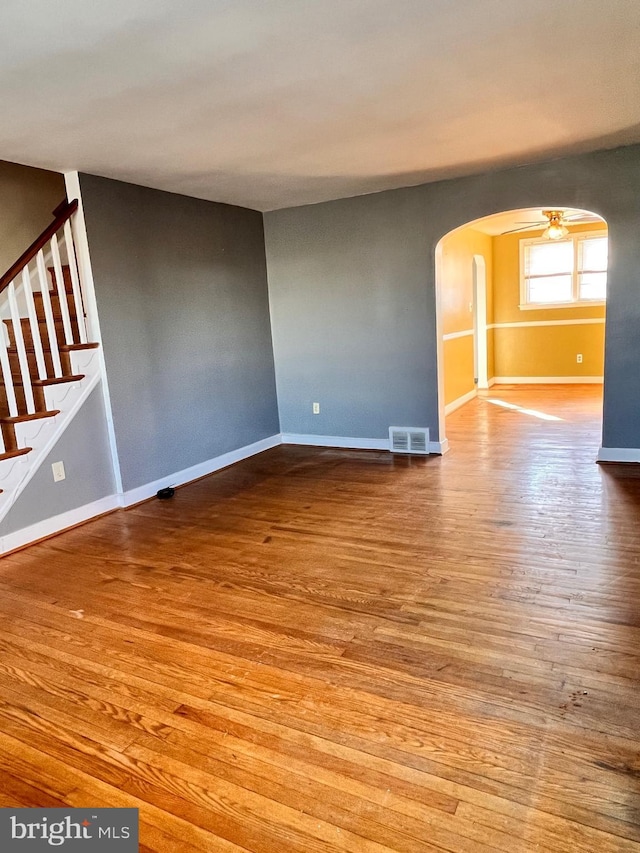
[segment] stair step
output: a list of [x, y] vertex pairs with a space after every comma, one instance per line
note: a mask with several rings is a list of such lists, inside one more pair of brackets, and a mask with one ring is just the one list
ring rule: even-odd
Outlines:
[[15, 458], [30, 453], [32, 450], [32, 448], [28, 447], [26, 448], [22, 448], [15, 450], [9, 450], [4, 453], [0, 453], [0, 461], [7, 459]]
[[99, 348], [100, 344], [98, 343], [86, 343], [84, 344], [73, 344], [69, 345], [65, 344], [60, 346], [59, 349], [62, 352], [67, 352], [80, 351], [94, 349]]
[[[60, 303], [59, 293], [50, 290], [49, 295], [51, 304], [59, 309]], [[34, 291], [33, 296], [36, 307], [43, 305], [44, 301], [42, 292], [38, 291]], [[73, 302], [68, 299], [74, 295], [71, 293], [67, 293], [67, 304], [70, 311], [74, 308]]]
[[[21, 318], [21, 325], [24, 341], [32, 342], [31, 331], [31, 326], [28, 318]], [[40, 337], [43, 342], [48, 341], [48, 337], [46, 320], [42, 317], [38, 317], [38, 324]], [[59, 316], [54, 319], [54, 326], [58, 339], [64, 340], [64, 328], [62, 320]], [[13, 334], [13, 324], [10, 318], [4, 320], [9, 332], [10, 344], [15, 345]], [[76, 318], [71, 318], [73, 324]]]
[[[70, 295], [73, 291], [73, 287], [69, 265], [62, 265], [62, 269], [64, 282], [64, 288], [66, 293]], [[55, 270], [53, 266], [47, 268], [53, 289], [57, 290], [56, 285], [56, 281]]]
[[36, 387], [42, 387], [78, 381], [84, 379], [84, 374], [78, 374], [76, 375], [70, 375], [59, 377], [49, 378], [41, 380], [42, 379], [33, 380], [32, 385]]
[[[40, 322], [46, 322], [46, 317], [42, 294], [38, 293], [33, 293], [36, 313]], [[50, 300], [54, 321], [62, 321], [62, 313], [60, 305], [59, 295], [51, 293]], [[67, 298], [67, 308], [72, 324], [77, 324], [77, 314], [75, 304]]]
[[[84, 380], [84, 374], [70, 374], [59, 377], [53, 377], [45, 379], [32, 379], [31, 383], [36, 413], [43, 413], [47, 412], [44, 390], [47, 387]], [[22, 380], [19, 378], [14, 380], [14, 391], [16, 398], [18, 417], [27, 416], [26, 400]], [[0, 419], [11, 418], [4, 384], [0, 381]]]
[[[34, 350], [30, 324], [28, 318], [21, 318], [21, 324], [23, 340], [27, 349]], [[39, 318], [38, 325], [40, 339], [44, 348], [46, 347], [50, 349], [48, 333], [46, 322], [43, 318]], [[54, 322], [54, 326], [56, 338], [60, 346], [65, 344], [65, 336], [63, 324], [61, 319], [57, 318]], [[13, 329], [13, 325], [11, 320], [4, 320], [8, 330], [10, 348], [15, 349], [15, 343]], [[78, 341], [79, 335], [77, 321], [75, 317], [71, 317], [72, 334], [74, 341]]]
[[0, 417], [0, 424], [13, 425], [18, 423], [22, 423], [49, 417], [54, 417], [60, 413], [59, 408], [54, 410], [50, 410], [12, 417]]
[[[63, 344], [58, 347], [63, 375], [71, 375], [73, 370], [70, 357], [71, 353], [96, 349], [100, 345], [96, 343], [87, 343], [85, 344]], [[14, 384], [21, 379], [21, 372], [18, 354], [15, 347], [8, 348], [9, 362], [11, 367]], [[39, 375], [36, 357], [34, 348], [26, 348], [29, 375], [34, 379], [38, 379]], [[50, 348], [43, 347], [43, 353], [47, 377], [54, 377], [53, 361]], [[0, 375], [0, 386], [3, 379]]]
[[60, 413], [59, 409], [52, 410], [38, 411], [34, 413], [19, 415], [14, 417], [8, 416], [0, 417], [0, 429], [3, 439], [6, 452], [10, 452], [18, 450], [16, 433], [15, 428], [17, 424], [31, 422], [42, 419], [54, 417]]
[[[66, 352], [81, 351], [99, 348], [100, 344], [88, 342], [83, 344], [63, 344], [58, 347], [59, 352]], [[25, 350], [28, 356], [35, 355], [35, 348], [32, 341], [25, 341]], [[42, 342], [42, 347], [45, 357], [50, 356], [51, 350], [48, 344], [48, 340]], [[7, 351], [10, 357], [17, 356], [17, 348], [13, 345], [7, 347]]]

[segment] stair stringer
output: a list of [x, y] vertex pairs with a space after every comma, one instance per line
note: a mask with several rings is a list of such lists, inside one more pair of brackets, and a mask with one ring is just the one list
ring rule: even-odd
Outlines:
[[5, 517], [21, 493], [47, 457], [49, 453], [71, 422], [101, 378], [101, 367], [98, 349], [71, 352], [70, 357], [73, 374], [83, 375], [83, 379], [77, 381], [48, 386], [44, 390], [47, 410], [60, 410], [57, 416], [15, 424], [15, 431], [18, 448], [31, 447], [31, 452], [22, 456], [0, 461], [0, 522]]

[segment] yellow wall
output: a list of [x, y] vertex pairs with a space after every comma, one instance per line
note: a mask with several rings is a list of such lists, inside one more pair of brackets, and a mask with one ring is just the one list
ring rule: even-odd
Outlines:
[[[604, 324], [590, 325], [553, 326], [495, 329], [497, 359], [496, 377], [561, 377], [602, 376], [604, 364]], [[576, 363], [576, 353], [583, 354], [583, 364]]]
[[472, 335], [465, 337], [444, 341], [445, 383], [445, 406], [475, 389], [474, 376], [474, 340]]
[[[547, 326], [494, 329], [494, 376], [525, 377], [601, 376], [603, 372], [604, 323], [587, 325]], [[526, 310], [520, 310], [520, 240], [537, 236], [542, 232], [526, 232], [522, 234], [505, 235], [493, 238], [493, 323], [525, 323], [536, 321], [590, 319], [604, 319], [605, 306], [590, 306]], [[604, 223], [571, 227], [571, 233], [605, 230]], [[583, 364], [578, 364], [575, 358], [578, 353], [583, 354]]]
[[[442, 335], [473, 330], [473, 313], [470, 307], [473, 301], [473, 255], [482, 255], [485, 260], [487, 275], [487, 306], [488, 322], [491, 322], [492, 314], [491, 284], [492, 278], [492, 241], [490, 237], [468, 227], [452, 233], [442, 240], [439, 282]], [[443, 341], [445, 390], [445, 405], [475, 389], [474, 374], [473, 335]]]

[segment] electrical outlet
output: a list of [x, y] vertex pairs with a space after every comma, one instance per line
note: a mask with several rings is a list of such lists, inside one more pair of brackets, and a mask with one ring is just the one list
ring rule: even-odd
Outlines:
[[312, 405], [313, 414], [319, 414], [320, 412], [320, 405], [318, 402], [314, 402]]
[[66, 477], [66, 475], [63, 462], [61, 461], [52, 464], [52, 469], [54, 482], [58, 482], [63, 481]]
[[576, 360], [578, 364], [582, 364], [583, 362], [583, 355], [581, 354], [577, 354], [576, 359]]

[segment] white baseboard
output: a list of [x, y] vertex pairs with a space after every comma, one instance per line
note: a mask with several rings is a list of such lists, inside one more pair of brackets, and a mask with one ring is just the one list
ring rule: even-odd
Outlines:
[[121, 497], [121, 506], [128, 507], [155, 496], [157, 491], [168, 486], [175, 486], [182, 485], [205, 476], [240, 461], [281, 444], [281, 436], [277, 434], [206, 461], [125, 492]]
[[381, 450], [389, 450], [389, 438], [384, 438], [380, 439], [304, 434], [294, 434], [282, 433], [281, 438], [283, 444], [354, 449]]
[[457, 398], [445, 406], [445, 416], [450, 414], [458, 409], [466, 403], [477, 396], [477, 391], [475, 388], [467, 393]]
[[[373, 450], [389, 451], [389, 438], [380, 439], [303, 434], [293, 434], [283, 433], [281, 437], [284, 444], [333, 448]], [[448, 443], [445, 439], [444, 443], [433, 441], [429, 442], [429, 452], [435, 454], [444, 454], [448, 448]]]
[[496, 384], [496, 378], [494, 377], [488, 380], [488, 388], [492, 388], [491, 387]]
[[600, 447], [597, 458], [597, 462], [600, 462], [640, 463], [640, 448], [612, 448]]
[[531, 376], [527, 377], [521, 376], [516, 377], [500, 376], [496, 376], [490, 383], [490, 385], [497, 384], [603, 384], [603, 376], [557, 376], [551, 377]]
[[0, 542], [0, 553], [5, 554], [16, 549], [63, 531], [117, 508], [121, 505], [119, 496], [112, 495], [44, 520], [1, 537]]

